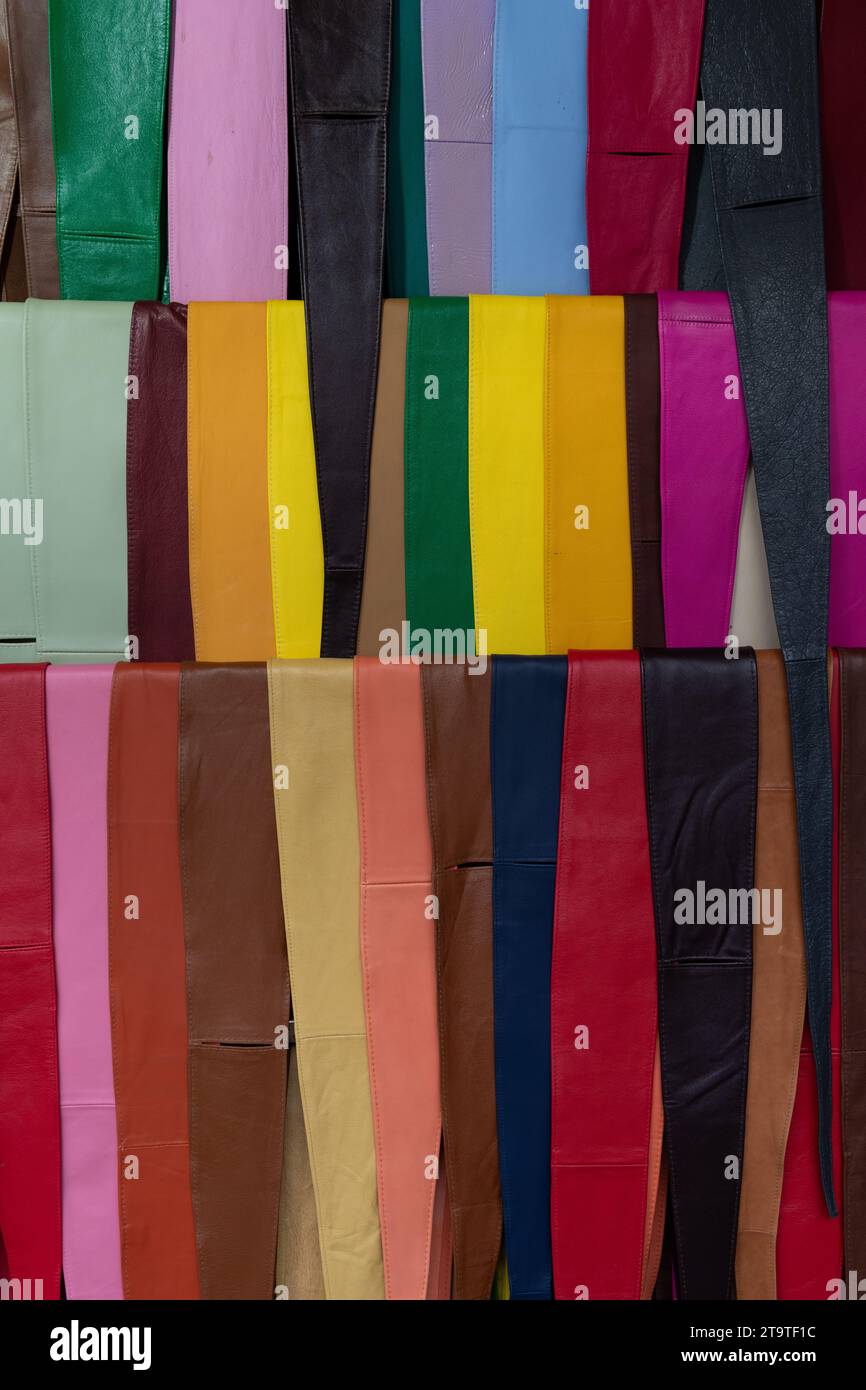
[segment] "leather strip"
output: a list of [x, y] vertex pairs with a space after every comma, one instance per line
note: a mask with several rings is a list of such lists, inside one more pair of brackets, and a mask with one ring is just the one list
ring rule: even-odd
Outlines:
[[158, 298], [162, 287], [161, 217], [162, 213], [163, 135], [170, 36], [170, 0], [49, 0], [50, 91], [57, 184], [57, 240], [61, 296], [66, 299], [130, 300]]
[[753, 978], [744, 1158], [736, 1256], [736, 1288], [738, 1300], [776, 1300], [776, 1243], [787, 1143], [797, 1085], [806, 1003], [806, 978], [799, 877], [792, 756], [784, 665], [779, 652], [758, 652], [757, 657], [759, 732], [758, 786], [755, 853], [755, 888], [768, 896], [775, 922], [753, 925]]
[[595, 296], [582, 299], [551, 296], [548, 301], [545, 409], [545, 504], [546, 554], [545, 595], [546, 651], [556, 653], [579, 650], [630, 648], [633, 629], [631, 551], [626, 421], [624, 311], [622, 298]]
[[57, 976], [57, 1012], [62, 1154], [64, 1287], [68, 1299], [123, 1299], [118, 1201], [117, 1135], [112, 1064], [108, 939], [107, 845], [105, 836], [111, 666], [49, 669], [46, 676], [46, 708], [51, 800], [54, 953]]
[[207, 661], [260, 661], [276, 654], [270, 555], [270, 528], [267, 466], [268, 422], [267, 304], [207, 304], [190, 305], [188, 336], [188, 471], [190, 579], [197, 659]]
[[427, 816], [421, 676], [417, 665], [387, 667], [375, 658], [361, 658], [355, 662], [354, 690], [357, 797], [360, 838], [360, 941], [386, 1299], [424, 1299], [427, 1295], [441, 1134], [437, 1001], [430, 834]]
[[146, 662], [194, 660], [195, 652], [189, 573], [187, 470], [187, 311], [185, 305], [134, 304], [130, 331], [126, 466], [128, 557], [128, 601], [130, 634], [138, 639], [138, 658]]
[[391, 78], [388, 120], [388, 144], [389, 150], [386, 251], [388, 294], [394, 297], [425, 296], [429, 293], [423, 132], [425, 119], [422, 62], [421, 0], [392, 0]]
[[[720, 651], [646, 652], [642, 654], [647, 799], [659, 974], [659, 1022], [678, 1294], [682, 1300], [731, 1298], [743, 1154], [752, 964], [751, 923], [739, 920], [745, 913], [729, 894], [753, 888], [758, 738], [755, 659], [751, 649], [742, 649], [738, 659], [728, 661]], [[694, 925], [684, 922], [682, 891], [692, 894]], [[724, 922], [714, 921], [713, 890], [725, 898]], [[728, 923], [727, 904], [734, 904], [737, 921]], [[702, 893], [709, 898], [706, 915], [701, 905]]]
[[866, 802], [862, 773], [864, 748], [866, 744], [866, 652], [845, 650], [839, 652], [841, 683], [841, 761], [839, 827], [840, 868], [839, 883], [842, 1127], [844, 1147], [844, 1270], [866, 1270], [866, 1047], [863, 1040], [866, 1014], [866, 938], [863, 927], [864, 871], [863, 847], [866, 836]]
[[491, 769], [493, 832], [493, 931], [496, 1098], [502, 1195], [511, 1300], [550, 1300], [553, 1290], [550, 1226], [551, 1139], [551, 968], [559, 811], [559, 789], [567, 680], [566, 659], [497, 657], [493, 666], [491, 717]]
[[542, 427], [545, 379], [546, 302], [541, 298], [472, 297], [470, 301], [469, 396], [469, 487], [476, 650], [503, 653], [533, 654], [545, 651], [544, 586], [544, 444]]
[[59, 1300], [61, 1280], [61, 1171], [55, 976], [52, 942], [51, 829], [45, 714], [45, 667], [22, 665], [0, 672], [0, 820], [5, 866], [0, 881], [0, 1046], [4, 1060], [0, 1075], [0, 1278], [30, 1280], [31, 1297]]
[[496, 0], [421, 0], [424, 94], [426, 201], [430, 294], [456, 296], [491, 292], [491, 231], [493, 59]]
[[254, 0], [241, 6], [211, 4], [209, 0], [174, 0], [167, 171], [169, 259], [172, 294], [177, 300], [255, 301], [286, 298], [289, 234], [288, 113], [285, 6], [275, 7], [272, 0]]
[[16, 203], [15, 198], [17, 185], [19, 152], [13, 93], [7, 18], [5, 8], [0, 7], [0, 261], [6, 262], [6, 240], [15, 224]]
[[386, 629], [399, 631], [406, 615], [404, 520], [404, 421], [407, 363], [406, 359], [409, 306], [407, 300], [391, 300], [384, 303], [371, 459], [368, 526], [358, 641], [358, 654], [372, 656], [379, 654], [382, 641], [381, 634]]
[[[569, 654], [568, 689], [563, 750], [551, 1000], [553, 1102], [551, 1214], [556, 1298], [561, 1299], [639, 1299], [643, 1290], [650, 1172], [658, 1182], [661, 1133], [651, 1133], [657, 1030], [656, 967], [652, 922], [652, 894], [644, 780], [640, 657], [631, 653]], [[614, 875], [618, 892], [609, 892]]]
[[376, 1159], [367, 1050], [359, 921], [359, 828], [354, 779], [353, 664], [315, 661], [268, 665], [272, 758], [281, 873], [301, 1091], [316, 1204], [326, 1299], [381, 1300], [385, 1295], [377, 1193]]
[[282, 1166], [290, 1001], [271, 785], [267, 682], [265, 666], [240, 664], [226, 667], [183, 666], [180, 679], [179, 804], [189, 1042], [189, 1133], [191, 1178], [202, 1299], [273, 1299]]
[[626, 295], [624, 299], [626, 419], [632, 552], [631, 559], [633, 587], [633, 647], [665, 647], [664, 612], [661, 572], [661, 518], [659, 472], [660, 446], [660, 399], [657, 301], [655, 295]]
[[56, 184], [51, 117], [48, 23], [48, 0], [5, 0], [19, 152], [20, 199], [28, 291], [33, 298], [57, 299], [60, 295], [56, 226]]
[[108, 767], [108, 924], [111, 1014], [123, 1288], [126, 1299], [198, 1299], [199, 1289], [190, 1176], [187, 1015], [183, 915], [178, 830], [179, 667], [175, 666], [119, 666], [115, 668], [111, 692]]
[[9, 234], [6, 239], [5, 253], [0, 261], [0, 299], [7, 302], [24, 302], [27, 297], [26, 262], [24, 247], [23, 227], [20, 209], [20, 202], [17, 191], [13, 193], [12, 208], [10, 212]]
[[820, 28], [820, 78], [823, 198], [828, 288], [840, 290], [860, 290], [866, 282], [866, 197], [862, 175], [866, 157], [866, 124], [862, 89], [860, 56], [866, 47], [866, 12], [858, 0], [822, 0]]
[[497, 294], [584, 294], [590, 291], [586, 256], [587, 234], [583, 171], [587, 148], [587, 7], [577, 8], [572, 0], [549, 0], [542, 6], [527, 7], [522, 0], [497, 0], [493, 84], [493, 142], [492, 289]]
[[[24, 305], [3, 304], [0, 308], [0, 418], [3, 422], [4, 447], [0, 455], [0, 496], [10, 501], [16, 499], [20, 502], [22, 529], [28, 495], [25, 454], [24, 331]], [[35, 602], [33, 591], [30, 549], [26, 533], [17, 536], [12, 532], [0, 541], [0, 593], [2, 597], [2, 614], [0, 632], [0, 664], [34, 662], [37, 655]], [[29, 499], [29, 517], [31, 532], [37, 517], [33, 499]]]
[[303, 1114], [293, 1023], [289, 1028], [292, 1041], [288, 1061], [288, 1083], [276, 1273], [278, 1295], [284, 1290], [284, 1297], [293, 1301], [317, 1301], [325, 1298], [315, 1199]]
[[492, 911], [492, 825], [489, 764], [491, 673], [458, 665], [424, 665], [422, 669], [430, 826], [433, 850], [433, 890], [438, 903], [437, 962], [443, 1131], [454, 1246], [454, 1299], [489, 1300], [500, 1251], [502, 1228], [495, 1091]]
[[469, 518], [468, 431], [469, 391], [469, 306], [466, 299], [443, 298], [436, 300], [414, 300], [410, 303], [406, 381], [405, 457], [406, 610], [411, 627], [436, 634], [437, 629], [471, 632], [474, 628], [472, 561]]
[[377, 371], [385, 215], [386, 134], [390, 64], [391, 0], [361, 0], [348, 7], [339, 0], [291, 0], [288, 10], [303, 275], [310, 357], [310, 378], [325, 559], [325, 589], [321, 653], [325, 656], [352, 657], [357, 642], [367, 518], [370, 452]]
[[840, 529], [830, 517], [827, 523], [831, 530], [831, 552], [829, 598], [829, 645], [841, 647], [866, 647], [866, 570], [863, 562], [861, 524], [866, 532], [866, 521], [861, 517], [858, 502], [866, 493], [862, 442], [866, 428], [866, 403], [863, 399], [862, 384], [864, 337], [866, 330], [866, 292], [848, 292], [828, 295], [829, 347], [831, 368], [830, 383], [830, 494], [844, 507], [844, 522]]
[[276, 655], [283, 657], [309, 657], [318, 655], [321, 639], [324, 568], [308, 379], [306, 331], [303, 302], [269, 302], [267, 309], [268, 423], [268, 481], [270, 549]]

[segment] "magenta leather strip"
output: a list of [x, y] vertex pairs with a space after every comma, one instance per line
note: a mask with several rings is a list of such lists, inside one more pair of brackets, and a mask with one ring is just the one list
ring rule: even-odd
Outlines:
[[168, 208], [170, 289], [173, 300], [261, 301], [286, 298], [288, 241], [288, 146], [286, 26], [285, 7], [277, 8], [272, 0], [244, 0], [243, 5], [221, 0], [174, 0], [170, 88], [168, 154]]
[[735, 341], [727, 296], [719, 293], [659, 293], [659, 339], [661, 402], [660, 492], [661, 496], [662, 577], [668, 647], [715, 647], [724, 645], [729, 629], [741, 509], [749, 456], [749, 442]]
[[495, 0], [422, 0], [422, 43], [425, 116], [425, 157], [429, 282], [431, 295], [458, 296], [491, 292], [492, 95]]
[[[829, 646], [866, 647], [866, 441], [866, 291], [832, 292], [828, 297], [830, 372], [830, 460], [831, 498], [844, 504], [843, 530], [835, 530], [836, 523], [831, 513], [831, 555], [829, 605]], [[853, 527], [862, 523], [863, 533]], [[862, 503], [862, 517], [856, 508]]]
[[109, 997], [107, 871], [107, 773], [109, 712], [113, 667], [109, 666], [49, 667], [46, 676], [46, 706], [53, 849], [53, 925], [57, 987], [59, 1076], [61, 1116], [63, 1272], [68, 1299], [122, 1299], [116, 1128]]

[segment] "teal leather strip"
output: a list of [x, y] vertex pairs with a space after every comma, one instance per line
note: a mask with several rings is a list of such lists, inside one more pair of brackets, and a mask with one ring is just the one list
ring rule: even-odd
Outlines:
[[114, 300], [156, 299], [163, 288], [162, 206], [165, 103], [170, 31], [170, 0], [49, 0], [49, 36], [52, 118], [57, 187], [57, 237], [62, 298]]
[[40, 659], [59, 663], [124, 660], [127, 632], [126, 387], [132, 303], [67, 303], [31, 300], [26, 305], [24, 335], [27, 494], [44, 499], [42, 545], [30, 547]]
[[425, 175], [424, 112], [421, 29], [421, 0], [393, 0], [392, 19], [392, 65], [388, 128], [389, 150], [386, 253], [388, 295], [394, 299], [429, 294]]
[[2, 446], [0, 450], [0, 664], [36, 661], [36, 623], [32, 592], [30, 546], [25, 544], [25, 533], [28, 528], [34, 540], [39, 534], [35, 524], [39, 517], [27, 495], [24, 442], [23, 337], [25, 307], [18, 303], [0, 305], [0, 420], [2, 424]]

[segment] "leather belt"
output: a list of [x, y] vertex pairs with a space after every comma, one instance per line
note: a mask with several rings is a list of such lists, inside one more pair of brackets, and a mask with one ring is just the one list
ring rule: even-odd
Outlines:
[[20, 198], [28, 293], [34, 298], [57, 299], [60, 294], [56, 226], [56, 184], [51, 123], [48, 23], [48, 0], [5, 0], [18, 143]]
[[432, 914], [432, 861], [427, 813], [421, 676], [417, 665], [387, 667], [372, 657], [355, 661], [355, 752], [361, 855], [360, 935], [370, 1081], [377, 1160], [378, 1199], [386, 1299], [424, 1299], [428, 1297], [432, 1244], [442, 1247], [444, 1206], [437, 1202], [441, 1131], [434, 918]]
[[364, 563], [371, 440], [377, 370], [385, 214], [386, 131], [390, 58], [391, 0], [361, 0], [348, 7], [339, 0], [291, 0], [288, 12], [300, 219], [301, 257], [310, 354], [310, 380], [325, 558], [325, 587], [321, 655], [351, 657], [356, 647]]
[[288, 1049], [280, 1034], [288, 1030], [290, 1001], [273, 808], [266, 667], [236, 664], [228, 667], [183, 666], [180, 681], [179, 803], [189, 1041], [189, 1144], [201, 1294], [204, 1299], [273, 1299], [283, 1148]]
[[308, 380], [306, 328], [303, 303], [269, 302], [267, 309], [268, 425], [268, 479], [270, 550], [276, 654], [282, 657], [317, 657], [321, 638], [324, 565]]
[[551, 962], [559, 812], [559, 790], [567, 677], [566, 659], [503, 657], [494, 659], [491, 713], [491, 768], [493, 831], [493, 934], [496, 1097], [502, 1195], [511, 1300], [546, 1300], [552, 1298], [552, 1264], [550, 1226], [551, 1111]]
[[187, 307], [139, 302], [133, 306], [129, 350], [129, 377], [135, 392], [127, 402], [127, 440], [126, 465], [128, 553], [128, 610], [130, 634], [138, 638], [138, 658], [144, 661], [193, 661], [195, 654], [189, 571], [187, 469]]
[[470, 673], [466, 666], [428, 665], [422, 667], [429, 809], [433, 854], [433, 890], [438, 904], [437, 955], [443, 1132], [454, 1245], [454, 1298], [460, 1300], [489, 1300], [500, 1251], [502, 1227], [495, 1093], [492, 906], [492, 826], [489, 767], [491, 674]]
[[838, 653], [841, 672], [841, 727], [839, 924], [841, 987], [841, 1095], [844, 1147], [844, 1215], [845, 1271], [866, 1270], [866, 1126], [864, 1122], [864, 1099], [866, 1095], [866, 1047], [863, 1040], [866, 1015], [866, 937], [863, 926], [864, 872], [863, 846], [866, 839], [866, 799], [862, 770], [866, 739], [866, 652], [845, 650]]
[[[51, 823], [45, 719], [45, 667], [22, 665], [0, 672], [0, 822], [6, 870], [0, 879], [0, 1046], [4, 1060], [0, 1075], [0, 1277], [42, 1282], [41, 1297], [59, 1300], [61, 1280], [61, 1169], [54, 955], [52, 945], [51, 860]], [[31, 1296], [40, 1297], [31, 1281]]]
[[548, 301], [545, 409], [546, 413], [546, 564], [545, 569], [546, 651], [556, 653], [579, 650], [630, 648], [632, 641], [633, 619], [625, 386], [625, 339], [623, 299], [615, 297], [564, 298], [552, 296]]
[[661, 519], [659, 473], [660, 443], [660, 397], [657, 299], [654, 294], [625, 296], [625, 380], [633, 591], [633, 647], [665, 647], [664, 609], [661, 572]]
[[820, 85], [824, 222], [828, 287], [832, 289], [859, 289], [866, 283], [866, 195], [862, 175], [866, 157], [866, 123], [864, 117], [861, 56], [866, 46], [866, 9], [856, 0], [822, 0], [820, 28]]
[[[638, 1299], [656, 1275], [645, 1276], [646, 1254], [661, 1161], [661, 1131], [651, 1129], [657, 1038], [656, 964], [652, 922], [652, 895], [644, 781], [640, 657], [632, 653], [569, 654], [568, 695], [563, 752], [551, 1001], [553, 1078], [552, 1199], [551, 1211], [556, 1295], [558, 1299]], [[617, 894], [609, 893], [612, 873], [617, 876]]]
[[689, 149], [675, 141], [677, 112], [694, 107], [700, 59], [705, 0], [605, 0], [590, 10], [588, 56], [589, 124], [586, 194], [592, 294], [649, 293], [676, 288]]
[[114, 672], [111, 699], [108, 768], [108, 928], [112, 1035], [117, 1123], [116, 1146], [119, 1176], [120, 1232], [124, 1295], [128, 1299], [198, 1299], [199, 1291], [190, 1173], [187, 1061], [187, 1014], [182, 893], [178, 837], [178, 742], [180, 673], [178, 666], [118, 666]]
[[[359, 926], [359, 826], [354, 781], [353, 663], [311, 661], [268, 665], [272, 760], [277, 782], [275, 798], [283, 897], [303, 1108], [316, 1201], [325, 1293], [329, 1300], [381, 1300], [384, 1296], [383, 1257], [377, 1201], [376, 1159], [368, 1061]], [[280, 771], [288, 773], [288, 784], [279, 785]]]
[[497, 0], [493, 84], [493, 140], [492, 289], [498, 294], [589, 293], [586, 212], [582, 172], [587, 151], [587, 47], [588, 11], [569, 0], [550, 0], [543, 6], [526, 6], [522, 0]]
[[133, 300], [158, 298], [162, 289], [161, 221], [163, 166], [163, 133], [170, 36], [170, 0], [49, 0], [50, 87], [57, 184], [57, 238], [61, 295], [65, 299]]
[[210, 0], [174, 0], [167, 176], [170, 281], [173, 298], [186, 302], [197, 300], [261, 301], [286, 298], [289, 248], [288, 103], [285, 6], [275, 7], [272, 0], [255, 0], [242, 6], [211, 5]]
[[420, 0], [392, 0], [391, 76], [388, 121], [388, 181], [386, 247], [388, 294], [395, 297], [425, 296], [429, 293], [424, 152], [422, 141], [425, 119], [422, 59], [422, 21]]
[[117, 1136], [112, 1058], [108, 947], [106, 796], [112, 666], [94, 666], [74, 669], [50, 668], [46, 675], [46, 716], [51, 797], [54, 955], [57, 975], [57, 1013], [63, 1185], [63, 1266], [65, 1294], [70, 1299], [123, 1299], [118, 1196]]
[[[726, 1299], [731, 1296], [743, 1152], [752, 964], [751, 925], [734, 893], [752, 889], [754, 880], [754, 834], [758, 740], [755, 660], [751, 649], [742, 649], [737, 660], [727, 661], [720, 651], [665, 652], [647, 651], [642, 654], [647, 793], [659, 974], [659, 1024], [678, 1293], [683, 1300]], [[726, 911], [714, 913], [710, 895], [721, 894]]]
[[474, 0], [469, 6], [462, 0], [421, 0], [423, 54], [427, 240], [429, 259], [429, 294], [455, 296], [491, 292], [491, 228], [493, 63], [495, 0]]
[[[0, 495], [8, 499], [19, 499], [23, 506], [28, 497], [26, 470], [26, 426], [23, 349], [25, 305], [3, 304], [0, 308], [0, 416], [3, 422], [4, 447], [0, 459]], [[3, 597], [2, 627], [0, 631], [0, 664], [35, 662], [37, 657], [35, 600], [32, 581], [30, 547], [25, 544], [26, 536], [9, 535], [0, 542], [0, 593]], [[33, 499], [29, 499], [31, 506], [31, 526], [37, 519]]]

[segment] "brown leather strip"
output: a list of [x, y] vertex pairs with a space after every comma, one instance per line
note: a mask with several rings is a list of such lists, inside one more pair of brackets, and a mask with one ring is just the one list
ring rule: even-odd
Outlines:
[[434, 893], [438, 899], [437, 954], [443, 1133], [454, 1248], [454, 1298], [460, 1300], [489, 1300], [501, 1244], [502, 1222], [495, 1101], [492, 956], [492, 825], [489, 748], [491, 672], [471, 674], [465, 666], [426, 666], [422, 668], [429, 805], [434, 867]]
[[857, 1271], [860, 1278], [866, 1277], [866, 779], [862, 773], [866, 763], [866, 651], [844, 650], [839, 652], [841, 673], [842, 727], [840, 821], [840, 952], [842, 1031], [842, 1104], [845, 1271]]
[[18, 140], [13, 101], [6, 9], [0, 6], [0, 259], [5, 259], [4, 255], [7, 235], [14, 224], [15, 208], [15, 195], [18, 167]]
[[657, 298], [655, 294], [625, 296], [626, 407], [633, 582], [633, 641], [635, 647], [665, 647], [664, 611], [661, 571], [661, 514], [659, 469], [660, 447], [660, 401]]
[[208, 1299], [273, 1299], [274, 1292], [287, 1076], [289, 985], [273, 798], [266, 666], [239, 663], [231, 666], [183, 666], [180, 687], [180, 832], [189, 1024], [190, 1141], [192, 1186], [202, 1298]]
[[11, 67], [19, 147], [19, 170], [28, 291], [31, 297], [46, 299], [60, 298], [56, 226], [56, 193], [50, 94], [48, 29], [48, 0], [5, 0], [8, 21]]

